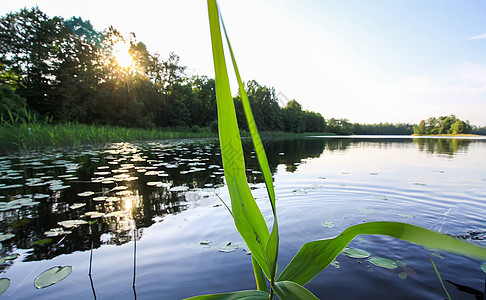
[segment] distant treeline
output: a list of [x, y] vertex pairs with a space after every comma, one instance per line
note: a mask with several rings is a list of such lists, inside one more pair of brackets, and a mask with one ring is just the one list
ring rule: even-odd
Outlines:
[[419, 124], [413, 127], [414, 134], [423, 135], [458, 134], [486, 134], [486, 127], [479, 127], [470, 125], [469, 121], [465, 121], [461, 120], [454, 115], [448, 116], [441, 116], [437, 118], [431, 117], [426, 120], [421, 120]]
[[[35, 7], [8, 14], [0, 18], [0, 117], [2, 122], [25, 122], [26, 117], [35, 115], [37, 119], [59, 124], [72, 123], [148, 128], [173, 127], [190, 127], [194, 130], [201, 127], [217, 128], [217, 114], [214, 79], [203, 76], [186, 76], [186, 66], [181, 66], [177, 55], [172, 53], [165, 59], [158, 54], [149, 52], [145, 44], [137, 39], [133, 32], [127, 39], [111, 26], [101, 32], [94, 30], [90, 22], [74, 17], [66, 20], [60, 17], [50, 17]], [[325, 132], [339, 134], [413, 134], [413, 125], [384, 123], [376, 124], [363, 124], [351, 123], [346, 119], [330, 119], [326, 121], [321, 114], [306, 110], [295, 100], [291, 100], [282, 107], [279, 103], [274, 88], [260, 85], [252, 79], [246, 85], [250, 103], [258, 127], [260, 131], [311, 132]], [[240, 96], [236, 95], [234, 100], [241, 129], [247, 129]]]

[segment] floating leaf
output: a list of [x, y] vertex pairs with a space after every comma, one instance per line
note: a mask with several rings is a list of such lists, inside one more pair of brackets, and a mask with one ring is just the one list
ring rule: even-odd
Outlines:
[[76, 195], [83, 197], [87, 197], [92, 195], [95, 194], [93, 191], [88, 191], [80, 193], [79, 193]]
[[0, 281], [0, 295], [4, 293], [8, 288], [10, 284], [10, 280], [7, 278], [1, 278]]
[[31, 243], [34, 245], [38, 245], [47, 244], [52, 242], [52, 239], [50, 238], [47, 238], [43, 239], [37, 240]]
[[99, 197], [95, 197], [91, 200], [96, 201], [104, 201], [108, 199], [108, 197], [106, 196], [97, 196]]
[[335, 227], [335, 224], [332, 222], [325, 222], [321, 223], [322, 226], [326, 228], [331, 228]]
[[71, 231], [65, 231], [64, 229], [60, 228], [55, 228], [45, 232], [43, 233], [48, 237], [53, 237], [62, 235], [66, 235], [71, 233]]
[[408, 276], [408, 274], [404, 272], [400, 272], [402, 273], [398, 273], [400, 274], [398, 275], [400, 279], [406, 279]]
[[80, 226], [78, 225], [82, 225], [87, 224], [87, 222], [83, 220], [64, 220], [66, 221], [61, 221], [57, 223], [57, 224], [66, 228], [72, 228]]
[[485, 273], [486, 273], [486, 263], [483, 263], [481, 266], [481, 270]]
[[356, 259], [362, 258], [366, 258], [370, 256], [371, 255], [368, 251], [356, 248], [347, 248], [342, 251], [342, 253], [345, 255], [351, 258], [358, 258]]
[[402, 267], [402, 268], [406, 267], [406, 263], [400, 260], [397, 260], [395, 261], [398, 267]]
[[372, 214], [376, 211], [374, 209], [368, 208], [359, 208], [359, 211], [364, 214]]
[[75, 203], [69, 207], [71, 208], [69, 209], [74, 209], [72, 210], [76, 209], [86, 206], [86, 203]]
[[404, 272], [405, 272], [410, 275], [417, 277], [419, 277], [418, 273], [413, 269], [407, 266], [403, 267]]
[[337, 260], [333, 260], [330, 265], [338, 269], [339, 267], [340, 269], [340, 264]]
[[0, 242], [7, 240], [15, 236], [15, 234], [9, 233], [4, 233], [6, 234], [0, 233]]
[[128, 186], [117, 186], [113, 188], [112, 191], [120, 191], [128, 189]]
[[52, 285], [62, 280], [68, 276], [72, 271], [72, 266], [58, 266], [51, 268], [43, 272], [34, 280], [34, 284], [36, 288], [41, 289]]
[[70, 187], [69, 185], [51, 185], [50, 188], [51, 190], [56, 191], [66, 189]]
[[200, 241], [200, 245], [209, 245], [213, 242], [210, 240], [202, 240], [204, 241]]
[[123, 216], [127, 214], [129, 212], [125, 211], [113, 211], [115, 212], [111, 212], [104, 215], [105, 218], [112, 217]]
[[219, 251], [227, 253], [232, 252], [238, 249], [239, 248], [238, 245], [234, 244], [233, 244], [230, 242], [229, 242], [225, 244], [225, 246], [219, 248]]
[[190, 187], [184, 186], [178, 186], [170, 188], [170, 191], [173, 192], [184, 192], [190, 189], [188, 188]]
[[104, 215], [104, 214], [99, 212], [93, 211], [89, 211], [91, 212], [87, 212], [82, 216], [88, 216], [93, 219], [97, 218], [105, 216]]
[[16, 228], [14, 227], [19, 227], [29, 223], [30, 221], [31, 220], [27, 218], [25, 219], [21, 219], [13, 222], [8, 225], [10, 226]]
[[405, 218], [410, 218], [412, 219], [416, 217], [413, 215], [402, 213], [397, 213], [398, 216]]
[[384, 268], [391, 269], [395, 269], [398, 267], [396, 263], [392, 260], [386, 258], [376, 257], [370, 257], [367, 261], [377, 266]]
[[0, 258], [0, 264], [2, 264], [9, 260], [13, 260], [20, 256], [18, 253], [16, 253], [6, 256]]

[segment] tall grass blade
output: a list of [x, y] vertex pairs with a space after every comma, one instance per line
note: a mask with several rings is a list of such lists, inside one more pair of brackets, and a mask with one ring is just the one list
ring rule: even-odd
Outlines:
[[218, 9], [217, 4], [215, 0], [208, 0], [208, 8], [215, 75], [217, 104], [218, 110], [218, 126], [224, 172], [230, 195], [232, 212], [236, 227], [242, 237], [265, 274], [267, 278], [271, 278], [270, 272], [267, 262], [265, 248], [270, 235], [263, 217], [254, 199], [247, 182], [245, 165], [241, 140], [236, 118], [234, 103], [231, 94], [223, 48]]
[[442, 287], [446, 294], [448, 299], [451, 300], [450, 294], [448, 292], [446, 288], [438, 270], [429, 252], [429, 258], [432, 264], [436, 274], [440, 282]]
[[352, 226], [343, 231], [340, 235], [334, 238], [309, 242], [303, 245], [299, 251], [289, 264], [279, 276], [277, 281], [292, 281], [301, 285], [305, 285], [330, 264], [334, 259], [357, 235], [366, 234], [386, 235], [431, 248], [435, 249], [486, 260], [486, 248], [482, 247], [442, 234], [420, 227], [404, 223], [392, 222], [370, 222]]
[[257, 291], [252, 290], [248, 291], [241, 291], [219, 294], [204, 295], [188, 298], [186, 299], [197, 300], [207, 300], [205, 299], [214, 300], [250, 300], [254, 299], [258, 300], [259, 299], [264, 300], [262, 299], [268, 300], [269, 298], [269, 294], [265, 292], [261, 291]]
[[272, 177], [267, 158], [252, 112], [249, 100], [242, 81], [231, 44], [228, 35], [227, 31], [221, 16], [220, 17], [221, 21], [227, 43], [230, 53], [238, 84], [243, 106], [249, 129], [255, 149], [255, 152], [264, 178], [272, 209], [274, 220], [271, 235], [265, 247], [265, 249], [267, 260], [267, 264], [270, 270], [270, 281], [273, 284], [275, 278], [277, 265], [278, 251], [279, 237], [276, 207], [275, 195]]

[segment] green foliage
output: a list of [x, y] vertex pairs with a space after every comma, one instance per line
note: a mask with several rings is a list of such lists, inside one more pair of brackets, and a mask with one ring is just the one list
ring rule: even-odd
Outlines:
[[[373, 234], [386, 235], [440, 250], [486, 259], [486, 249], [451, 237], [409, 224], [393, 222], [370, 222], [349, 227], [338, 236], [334, 238], [310, 242], [305, 244], [276, 280], [276, 273], [279, 239], [274, 188], [267, 159], [258, 133], [249, 98], [242, 82], [227, 33], [219, 13], [216, 0], [208, 0], [208, 7], [214, 65], [216, 77], [216, 91], [219, 132], [224, 171], [231, 200], [231, 213], [238, 231], [251, 251], [254, 272], [258, 291], [245, 291], [196, 297], [191, 299], [228, 299], [265, 298], [272, 299], [275, 293], [280, 299], [316, 299], [314, 295], [302, 286], [311, 280], [332, 262], [337, 255], [359, 234]], [[274, 218], [271, 234], [266, 225], [261, 212], [250, 191], [245, 173], [246, 169], [234, 102], [231, 96], [221, 31], [222, 26], [237, 79], [243, 108], [260, 166], [265, 180]], [[299, 119], [303, 113], [299, 104], [295, 100], [289, 102], [286, 108], [294, 120], [293, 129], [298, 130]], [[270, 295], [266, 291], [265, 276], [270, 283]]]
[[472, 127], [469, 123], [469, 121], [463, 121], [459, 119], [454, 115], [448, 116], [440, 116], [439, 118], [431, 117], [426, 121], [422, 119], [419, 125], [414, 126], [414, 134], [421, 135], [426, 135], [449, 134], [468, 134], [472, 132]]
[[26, 99], [16, 94], [12, 88], [6, 85], [0, 85], [0, 119], [3, 120], [13, 121], [14, 122], [24, 115], [26, 107]]

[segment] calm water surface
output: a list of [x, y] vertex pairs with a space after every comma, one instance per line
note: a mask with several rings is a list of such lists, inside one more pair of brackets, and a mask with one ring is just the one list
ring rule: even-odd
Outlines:
[[[127, 143], [62, 151], [35, 152], [0, 156], [0, 220], [1, 258], [18, 252], [19, 256], [0, 265], [0, 278], [9, 278], [10, 286], [0, 297], [7, 299], [180, 299], [201, 294], [255, 289], [250, 256], [228, 213], [218, 197], [228, 202], [217, 140], [163, 141], [131, 144]], [[304, 242], [337, 235], [348, 226], [367, 221], [384, 220], [406, 222], [453, 235], [486, 247], [486, 139], [447, 139], [380, 137], [341, 138], [312, 138], [285, 140], [267, 140], [266, 147], [276, 188], [281, 237], [279, 266], [281, 271]], [[340, 254], [335, 262], [306, 286], [320, 298], [335, 299], [442, 299], [446, 297], [429, 259], [433, 259], [453, 299], [482, 299], [486, 276], [480, 268], [482, 261], [435, 251], [387, 237], [377, 236], [359, 236], [349, 246], [369, 251], [371, 255], [401, 261], [395, 270], [379, 268], [363, 259], [354, 259]], [[248, 178], [254, 194], [270, 227], [272, 215], [262, 180], [249, 143], [246, 143]], [[62, 281], [43, 289], [36, 289], [32, 281], [41, 273], [54, 266], [73, 266], [73, 272]], [[67, 220], [84, 220], [76, 228]]]

